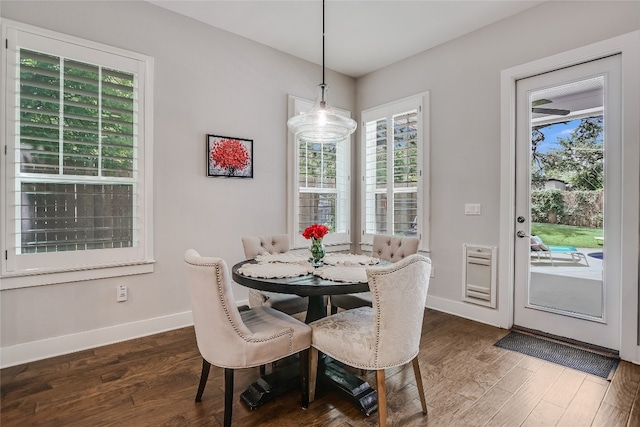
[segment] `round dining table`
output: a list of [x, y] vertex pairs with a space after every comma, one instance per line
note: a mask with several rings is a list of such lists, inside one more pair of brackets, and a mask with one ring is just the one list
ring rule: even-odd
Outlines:
[[235, 264], [232, 268], [232, 277], [234, 281], [246, 287], [262, 291], [273, 292], [287, 294], [292, 294], [309, 298], [305, 323], [310, 323], [321, 318], [326, 316], [326, 296], [344, 294], [365, 292], [369, 290], [368, 282], [351, 283], [324, 279], [312, 274], [308, 274], [303, 276], [279, 278], [262, 278], [245, 276], [238, 271], [241, 267], [247, 263], [256, 263], [256, 260], [246, 260]]
[[[246, 260], [235, 264], [232, 268], [232, 276], [233, 280], [243, 286], [262, 291], [299, 295], [308, 298], [308, 307], [305, 322], [310, 323], [327, 315], [326, 296], [342, 294], [356, 293], [368, 291], [369, 287], [367, 281], [354, 283], [324, 279], [315, 275], [311, 274], [294, 277], [274, 278], [250, 277], [239, 273], [240, 268], [247, 263], [256, 263], [256, 260]], [[377, 393], [368, 383], [344, 368], [341, 364], [328, 358], [324, 358], [318, 369], [318, 379], [324, 384], [338, 390], [350, 400], [361, 411], [368, 416], [377, 409]], [[263, 376], [241, 394], [241, 398], [251, 409], [255, 409], [263, 404], [284, 393], [298, 387], [299, 366], [291, 365], [281, 371], [277, 371]], [[362, 266], [353, 268], [366, 268]]]

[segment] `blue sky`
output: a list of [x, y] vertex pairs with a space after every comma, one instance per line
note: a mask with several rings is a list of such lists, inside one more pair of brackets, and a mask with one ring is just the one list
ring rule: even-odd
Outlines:
[[573, 120], [567, 123], [559, 123], [544, 127], [539, 130], [545, 135], [545, 139], [538, 147], [538, 153], [545, 153], [551, 149], [560, 148], [556, 140], [560, 137], [568, 137], [574, 129], [578, 127], [580, 120]]

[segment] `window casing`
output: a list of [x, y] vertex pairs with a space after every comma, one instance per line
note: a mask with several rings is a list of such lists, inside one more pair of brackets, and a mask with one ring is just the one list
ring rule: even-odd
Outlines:
[[371, 244], [374, 234], [384, 234], [404, 236], [417, 236], [421, 238], [421, 249], [427, 250], [426, 219], [428, 215], [428, 186], [426, 182], [428, 175], [424, 170], [425, 156], [428, 151], [426, 122], [428, 101], [428, 92], [371, 109], [362, 112], [362, 199], [362, 243], [366, 245]]
[[[326, 245], [350, 244], [350, 157], [349, 153], [350, 139], [328, 144], [312, 144], [301, 141], [290, 134], [290, 161], [292, 174], [289, 179], [291, 204], [289, 202], [289, 232], [294, 247], [304, 247], [310, 244], [301, 235], [306, 227], [314, 223], [325, 224], [331, 231], [323, 240]], [[291, 116], [309, 111], [314, 104], [310, 101], [290, 96], [289, 105]], [[334, 108], [338, 113], [350, 117], [350, 112]]]
[[[6, 150], [2, 165], [3, 184], [2, 189], [3, 277], [88, 270], [111, 266], [104, 276], [136, 273], [112, 268], [152, 263], [151, 208], [151, 93], [152, 59], [145, 56], [16, 23], [9, 22], [2, 28], [7, 47], [3, 53], [4, 121]], [[67, 276], [58, 281], [80, 279]], [[50, 279], [43, 278], [42, 283], [51, 283]], [[148, 272], [147, 267], [136, 272]]]

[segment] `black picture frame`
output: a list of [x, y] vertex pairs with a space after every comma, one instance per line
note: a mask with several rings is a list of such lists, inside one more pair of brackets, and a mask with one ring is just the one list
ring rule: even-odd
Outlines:
[[248, 178], [253, 178], [253, 140], [241, 138], [207, 134], [206, 143], [206, 162], [207, 177]]

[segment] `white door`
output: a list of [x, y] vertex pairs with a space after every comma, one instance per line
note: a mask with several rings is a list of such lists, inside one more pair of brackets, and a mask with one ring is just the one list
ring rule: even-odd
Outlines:
[[514, 325], [615, 350], [620, 348], [621, 214], [621, 184], [622, 171], [620, 54], [520, 80], [516, 83], [516, 193]]

